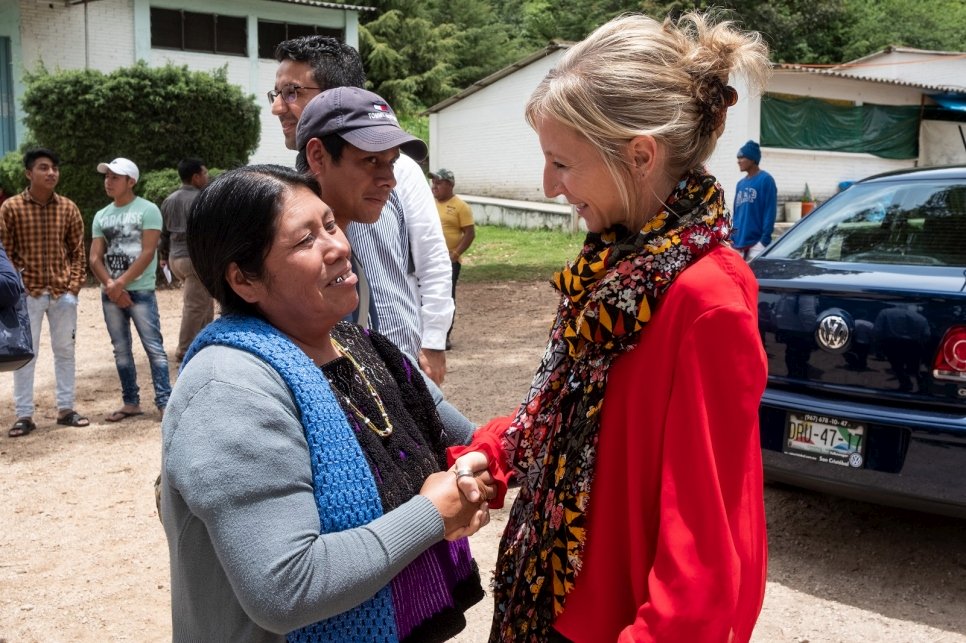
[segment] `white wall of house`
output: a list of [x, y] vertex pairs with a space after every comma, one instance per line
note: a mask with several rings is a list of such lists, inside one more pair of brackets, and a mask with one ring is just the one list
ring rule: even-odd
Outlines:
[[544, 200], [542, 185], [543, 158], [537, 137], [525, 120], [524, 107], [530, 95], [549, 70], [563, 54], [562, 49], [540, 59], [430, 116], [430, 169], [447, 168], [455, 173], [457, 191], [466, 194], [535, 201]]
[[[63, 1], [47, 3], [34, 0], [16, 0], [19, 8], [20, 34], [19, 52], [22, 68], [14, 71], [17, 100], [22, 96], [21, 69], [34, 70], [41, 64], [49, 71], [90, 68], [106, 72], [133, 64], [141, 58], [153, 67], [167, 64], [186, 65], [192, 70], [209, 71], [225, 67], [229, 81], [240, 86], [245, 94], [254, 94], [260, 110], [261, 137], [259, 146], [249, 162], [294, 165], [295, 153], [286, 149], [277, 118], [271, 114], [265, 93], [274, 88], [276, 61], [258, 58], [257, 24], [259, 19], [300, 24], [309, 24], [344, 30], [347, 44], [358, 48], [358, 19], [354, 12], [295, 4], [257, 0], [208, 0], [202, 5], [181, 0], [101, 0], [85, 5], [66, 6]], [[151, 6], [248, 17], [249, 53], [247, 57], [152, 48], [150, 44], [150, 10]], [[23, 132], [22, 123], [18, 123], [18, 139], [22, 140]]]
[[20, 0], [22, 44], [22, 61], [26, 70], [35, 70], [40, 63], [49, 71], [90, 68], [106, 72], [135, 63], [135, 53], [133, 14], [133, 0], [102, 0], [84, 5], [67, 6], [64, 2], [41, 3], [34, 0]]
[[920, 149], [928, 151], [921, 159], [923, 165], [930, 166], [961, 164], [966, 165], [966, 123], [960, 122], [927, 120], [922, 122], [920, 130]]

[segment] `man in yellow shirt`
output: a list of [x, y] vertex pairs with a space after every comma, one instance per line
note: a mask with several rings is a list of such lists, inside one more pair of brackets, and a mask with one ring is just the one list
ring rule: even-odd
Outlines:
[[[475, 227], [471, 209], [464, 201], [454, 194], [455, 178], [452, 170], [440, 169], [430, 174], [433, 194], [441, 221], [444, 237], [450, 256], [452, 268], [452, 297], [455, 305], [456, 297], [456, 286], [461, 266], [461, 256], [471, 245], [475, 237]], [[452, 323], [447, 335], [446, 350], [452, 348], [449, 336], [452, 330]]]

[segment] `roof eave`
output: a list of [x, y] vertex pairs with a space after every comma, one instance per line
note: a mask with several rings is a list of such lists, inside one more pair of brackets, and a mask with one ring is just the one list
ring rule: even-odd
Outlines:
[[555, 40], [543, 48], [487, 76], [448, 98], [424, 110], [420, 115], [426, 115], [437, 112], [479, 91], [516, 71], [550, 55], [555, 51], [571, 47], [574, 43]]
[[919, 89], [927, 91], [961, 93], [966, 93], [966, 86], [944, 85], [936, 85], [897, 80], [893, 79], [857, 76], [832, 69], [820, 69], [802, 65], [783, 63], [773, 63], [772, 67], [778, 70], [826, 76], [855, 81], [863, 81]]

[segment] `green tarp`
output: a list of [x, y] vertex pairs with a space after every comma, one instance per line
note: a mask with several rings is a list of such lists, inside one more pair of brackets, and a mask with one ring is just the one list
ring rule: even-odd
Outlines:
[[866, 153], [889, 159], [908, 159], [918, 157], [918, 140], [920, 108], [915, 106], [845, 105], [814, 98], [781, 97], [767, 94], [762, 97], [761, 116], [761, 145], [768, 147]]

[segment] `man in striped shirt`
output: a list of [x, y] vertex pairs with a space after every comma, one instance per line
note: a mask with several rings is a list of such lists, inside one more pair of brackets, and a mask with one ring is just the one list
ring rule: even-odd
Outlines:
[[[75, 346], [78, 294], [86, 276], [83, 236], [85, 227], [79, 210], [73, 201], [55, 193], [59, 179], [59, 157], [49, 149], [38, 148], [28, 151], [24, 156], [25, 172], [29, 185], [22, 193], [5, 200], [0, 208], [0, 238], [14, 266], [20, 271], [28, 296], [27, 305], [31, 326], [34, 354], [39, 356], [39, 343], [43, 318], [47, 316], [55, 367], [57, 424], [80, 427], [89, 425], [89, 420], [75, 411]], [[8, 435], [14, 437], [26, 435], [35, 429], [33, 388], [36, 357], [14, 373], [14, 400], [16, 420]]]

